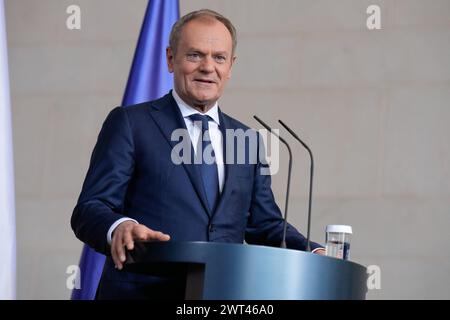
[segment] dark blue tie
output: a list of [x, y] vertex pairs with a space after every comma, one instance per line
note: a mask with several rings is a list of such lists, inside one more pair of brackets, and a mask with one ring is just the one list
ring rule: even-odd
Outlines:
[[[214, 121], [208, 115], [194, 114], [189, 116], [190, 119], [195, 122], [201, 122], [202, 131], [197, 143], [195, 164], [200, 168], [200, 170], [207, 199], [211, 211], [214, 211], [216, 205], [219, 198], [219, 184], [217, 167], [214, 150], [212, 149], [211, 140], [209, 134], [209, 127], [208, 122], [209, 120]], [[211, 162], [211, 156], [215, 160]]]

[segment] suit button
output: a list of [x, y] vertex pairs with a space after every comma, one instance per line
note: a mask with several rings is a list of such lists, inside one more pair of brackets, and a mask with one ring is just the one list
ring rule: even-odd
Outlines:
[[215, 225], [211, 224], [209, 226], [209, 231], [210, 233], [214, 232], [215, 228], [214, 230], [214, 226]]

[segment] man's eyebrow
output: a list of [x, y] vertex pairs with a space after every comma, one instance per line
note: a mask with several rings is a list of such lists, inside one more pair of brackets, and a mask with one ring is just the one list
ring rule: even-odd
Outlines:
[[217, 51], [213, 53], [216, 55], [218, 54], [223, 55], [228, 55], [227, 51]]
[[203, 53], [202, 50], [197, 48], [192, 47], [187, 50], [189, 52], [194, 52]]
[[[188, 49], [187, 52], [194, 52], [198, 53], [205, 54], [205, 52], [198, 48], [192, 47]], [[213, 55], [228, 55], [227, 51], [215, 51], [214, 53], [213, 51]]]

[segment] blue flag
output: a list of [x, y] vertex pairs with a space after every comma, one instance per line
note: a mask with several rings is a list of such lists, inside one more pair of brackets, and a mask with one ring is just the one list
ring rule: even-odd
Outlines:
[[[126, 106], [156, 99], [167, 93], [173, 87], [173, 79], [167, 68], [165, 50], [169, 43], [169, 37], [172, 26], [179, 19], [179, 5], [178, 0], [150, 0], [145, 15], [127, 84], [122, 103], [122, 106]], [[102, 271], [105, 260], [105, 256], [96, 252], [85, 244], [80, 261], [81, 288], [72, 290], [72, 300], [90, 300], [94, 299]]]

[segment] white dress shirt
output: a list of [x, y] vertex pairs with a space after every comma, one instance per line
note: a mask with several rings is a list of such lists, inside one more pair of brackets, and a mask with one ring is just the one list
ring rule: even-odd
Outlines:
[[217, 165], [219, 186], [220, 193], [223, 191], [225, 170], [223, 158], [223, 139], [222, 134], [219, 128], [220, 122], [218, 110], [218, 103], [216, 102], [214, 106], [204, 114], [195, 109], [187, 104], [179, 97], [177, 93], [173, 89], [172, 94], [180, 110], [185, 122], [195, 153], [197, 152], [197, 146], [198, 140], [201, 135], [202, 130], [200, 121], [196, 123], [189, 118], [192, 114], [197, 114], [206, 115], [212, 118], [213, 121], [209, 120], [209, 132], [212, 148], [213, 148]]

